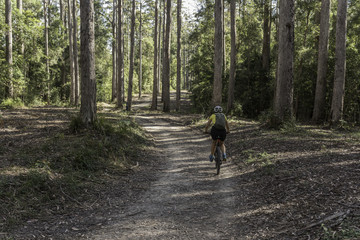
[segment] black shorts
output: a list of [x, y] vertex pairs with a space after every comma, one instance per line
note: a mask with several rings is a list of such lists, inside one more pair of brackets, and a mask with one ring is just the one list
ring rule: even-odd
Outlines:
[[219, 140], [224, 141], [226, 138], [226, 130], [217, 129], [214, 127], [212, 127], [211, 130], [211, 135], [213, 140], [221, 139]]

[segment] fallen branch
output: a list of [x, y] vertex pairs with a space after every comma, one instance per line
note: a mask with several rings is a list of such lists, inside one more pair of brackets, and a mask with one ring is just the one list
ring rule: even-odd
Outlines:
[[347, 212], [339, 212], [334, 214], [319, 221], [315, 223], [311, 224], [304, 228], [307, 229], [320, 225], [321, 225], [326, 222], [330, 221], [337, 218], [341, 218], [340, 219], [341, 222], [350, 212], [350, 210], [345, 211]]

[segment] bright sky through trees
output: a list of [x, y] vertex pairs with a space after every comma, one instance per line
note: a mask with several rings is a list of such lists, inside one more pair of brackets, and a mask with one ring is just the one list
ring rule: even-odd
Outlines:
[[183, 9], [192, 16], [194, 15], [198, 7], [197, 4], [198, 6], [198, 0], [183, 0]]

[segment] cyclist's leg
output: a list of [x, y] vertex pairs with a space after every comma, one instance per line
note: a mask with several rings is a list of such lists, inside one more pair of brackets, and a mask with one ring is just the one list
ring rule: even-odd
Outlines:
[[216, 140], [212, 140], [211, 149], [211, 154], [214, 155], [216, 147]]
[[224, 142], [225, 141], [220, 141], [220, 148], [223, 154], [226, 154], [226, 148]]

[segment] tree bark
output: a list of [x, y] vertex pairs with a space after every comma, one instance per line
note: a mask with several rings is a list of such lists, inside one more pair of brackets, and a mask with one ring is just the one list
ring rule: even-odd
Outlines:
[[94, 16], [94, 4], [93, 0], [81, 0], [80, 3], [81, 29], [81, 59], [80, 64], [81, 68], [81, 100], [80, 115], [82, 120], [84, 124], [88, 126], [93, 124], [96, 119], [96, 86], [95, 63], [95, 39]]
[[116, 28], [117, 30], [116, 24], [117, 14], [116, 16], [117, 1], [115, 0], [113, 0], [113, 12], [112, 31], [113, 36], [112, 43], [112, 69], [113, 67], [112, 76], [112, 94], [111, 99], [112, 103], [114, 101], [116, 97], [117, 85], [117, 59], [116, 61], [117, 52], [116, 37], [117, 33]]
[[73, 45], [73, 37], [72, 14], [72, 10], [71, 0], [68, 0], [68, 25], [69, 45], [69, 55], [70, 75], [70, 82], [71, 80], [70, 89], [70, 104], [73, 105], [75, 104], [75, 83], [74, 64]]
[[276, 90], [275, 102], [274, 107], [276, 117], [278, 122], [275, 124], [280, 124], [287, 120], [291, 119], [293, 115], [293, 79], [294, 75], [293, 73], [294, 51], [294, 14], [295, 10], [294, 6], [294, 0], [280, 0], [280, 7], [279, 38], [278, 71]]
[[333, 94], [331, 108], [331, 125], [337, 125], [343, 117], [344, 97], [346, 65], [346, 42], [347, 20], [347, 0], [339, 0], [338, 3], [337, 17], [336, 32], [336, 38], [335, 61], [335, 68]]
[[131, 112], [132, 102], [133, 83], [134, 63], [134, 58], [135, 38], [135, 6], [135, 0], [133, 0], [132, 3], [132, 8], [131, 23], [130, 42], [130, 57], [129, 76], [128, 88], [127, 105], [127, 110]]
[[228, 112], [233, 108], [234, 100], [234, 90], [235, 86], [236, 70], [236, 0], [231, 0], [230, 6], [231, 24], [231, 45], [230, 74], [228, 92], [227, 112]]
[[117, 107], [121, 109], [123, 108], [123, 85], [124, 81], [123, 74], [124, 70], [123, 51], [123, 39], [122, 18], [123, 18], [122, 5], [123, 5], [122, 0], [118, 0], [118, 16], [117, 20], [118, 22], [117, 41]]
[[181, 32], [182, 22], [181, 16], [182, 0], [177, 0], [177, 75], [176, 94], [176, 111], [179, 111], [180, 109], [181, 89], [181, 43]]
[[222, 81], [223, 59], [223, 16], [222, 18], [223, 12], [223, 1], [221, 0], [215, 0], [215, 8], [214, 12], [215, 20], [215, 24], [214, 47], [214, 80], [213, 87], [212, 104], [213, 106], [220, 105], [221, 105], [222, 101]]
[[271, 9], [269, 0], [265, 0], [264, 7], [264, 16], [263, 35], [263, 39], [262, 58], [262, 66], [265, 71], [268, 72], [270, 68], [270, 51], [271, 23], [270, 18], [271, 20], [271, 13], [270, 9]]
[[140, 0], [139, 24], [139, 87], [139, 99], [141, 98], [142, 92], [142, 1]]
[[313, 113], [312, 120], [316, 122], [320, 121], [325, 120], [325, 110], [326, 88], [326, 78], [327, 68], [329, 41], [330, 16], [331, 0], [322, 0], [321, 12], [320, 27], [320, 31], [319, 48], [318, 57], [317, 76], [315, 97]]
[[158, 0], [155, 0], [155, 12], [154, 39], [154, 59], [153, 66], [154, 64], [153, 71], [153, 83], [152, 102], [151, 109], [154, 110], [158, 109], [157, 108], [157, 103], [158, 83]]
[[45, 54], [46, 73], [46, 79], [45, 79], [47, 87], [47, 92], [46, 97], [48, 106], [50, 103], [50, 79], [49, 60], [49, 44], [48, 37], [49, 39], [48, 32], [48, 4], [49, 6], [48, 0], [43, 0], [43, 4], [44, 22], [44, 34], [45, 44], [44, 48]]
[[79, 84], [79, 74], [78, 55], [78, 47], [77, 43], [78, 33], [77, 21], [76, 6], [76, 1], [78, 0], [73, 0], [73, 9], [72, 7], [73, 15], [72, 13], [73, 19], [73, 25], [74, 23], [73, 30], [73, 54], [74, 60], [73, 58], [74, 64], [74, 78], [75, 90], [74, 88], [75, 94], [75, 105], [78, 106], [79, 104], [80, 91]]
[[13, 74], [13, 50], [12, 29], [12, 9], [11, 0], [5, 0], [5, 22], [8, 27], [8, 29], [6, 32], [6, 60], [8, 67], [8, 82], [6, 92], [7, 97], [14, 98]]
[[170, 110], [170, 58], [171, 30], [171, 24], [172, 20], [171, 13], [172, 4], [172, 0], [167, 0], [166, 11], [166, 30], [164, 46], [164, 55], [163, 78], [163, 92], [164, 96], [163, 103], [163, 111], [165, 112], [169, 112]]

